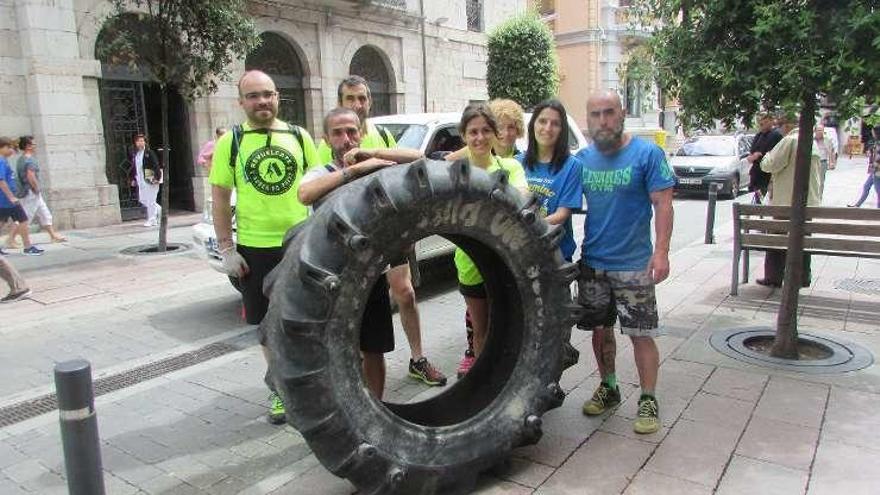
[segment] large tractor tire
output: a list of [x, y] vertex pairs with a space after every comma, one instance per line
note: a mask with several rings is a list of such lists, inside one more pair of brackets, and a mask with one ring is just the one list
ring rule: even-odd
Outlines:
[[[542, 413], [561, 404], [565, 396], [558, 384], [571, 327], [580, 312], [572, 303], [568, 285], [576, 276], [577, 266], [563, 261], [558, 248], [564, 230], [547, 225], [536, 213], [536, 202], [527, 202], [508, 183], [505, 173], [488, 174], [463, 162], [452, 163], [419, 161], [409, 165], [393, 167], [354, 182], [331, 193], [312, 217], [287, 237], [285, 258], [270, 278], [271, 305], [263, 327], [267, 333], [273, 379], [287, 409], [288, 422], [300, 431], [317, 457], [329, 471], [352, 482], [364, 494], [466, 494], [472, 489], [479, 473], [504, 461], [514, 447], [536, 443], [541, 436]], [[359, 325], [370, 290], [391, 259], [399, 258], [416, 240], [434, 234], [441, 234], [468, 252], [482, 273], [491, 299], [490, 332], [484, 352], [469, 373], [441, 394], [423, 402], [399, 404], [383, 403], [370, 393], [363, 380], [359, 350]]]

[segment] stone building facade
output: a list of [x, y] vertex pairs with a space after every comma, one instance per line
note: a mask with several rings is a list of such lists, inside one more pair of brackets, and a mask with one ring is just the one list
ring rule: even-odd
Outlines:
[[667, 113], [667, 119], [661, 118], [662, 108], [658, 91], [644, 92], [621, 75], [632, 50], [647, 39], [648, 32], [641, 29], [634, 29], [628, 18], [628, 0], [538, 0], [537, 5], [542, 16], [549, 24], [555, 35], [560, 66], [560, 97], [568, 111], [582, 128], [586, 129], [586, 99], [590, 93], [601, 90], [616, 90], [621, 94], [627, 113], [626, 127], [635, 132], [649, 134], [661, 127], [661, 120], [666, 121], [664, 126], [668, 132], [675, 132], [674, 112]]
[[[155, 149], [165, 145], [159, 141], [159, 102], [156, 84], [98, 60], [98, 46], [111, 13], [110, 2], [103, 0], [0, 0], [0, 123], [0, 135], [13, 136], [32, 134], [37, 138], [45, 195], [60, 228], [80, 228], [110, 224], [142, 215], [131, 188], [127, 156], [134, 133], [145, 132]], [[322, 114], [336, 105], [336, 85], [341, 78], [358, 71], [370, 81], [377, 113], [406, 113], [459, 110], [470, 101], [486, 99], [485, 68], [485, 32], [508, 17], [524, 10], [528, 0], [253, 0], [247, 4], [263, 39], [263, 45], [231, 68], [235, 76], [247, 68], [260, 68], [272, 74], [278, 83], [283, 116], [303, 126], [319, 138]], [[215, 126], [230, 126], [242, 119], [234, 81], [223, 83], [215, 94], [190, 103], [179, 97], [171, 98], [170, 127], [171, 202], [175, 209], [198, 211], [202, 208], [204, 173], [194, 162], [199, 145], [211, 137]]]

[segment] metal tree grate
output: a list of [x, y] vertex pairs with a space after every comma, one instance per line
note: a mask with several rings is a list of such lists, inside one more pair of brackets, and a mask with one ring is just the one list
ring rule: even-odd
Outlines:
[[[192, 351], [167, 358], [119, 373], [101, 378], [94, 382], [94, 393], [96, 397], [165, 375], [212, 359], [239, 350], [237, 346], [224, 342], [216, 342]], [[24, 421], [43, 414], [49, 413], [57, 409], [57, 399], [55, 393], [45, 395], [0, 408], [0, 428]]]
[[868, 295], [880, 295], [880, 279], [869, 279], [847, 278], [835, 282], [835, 288], [841, 290]]

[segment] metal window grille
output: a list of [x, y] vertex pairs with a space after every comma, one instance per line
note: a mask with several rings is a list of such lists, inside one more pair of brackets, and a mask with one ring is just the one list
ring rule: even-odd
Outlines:
[[483, 0], [467, 0], [466, 4], [467, 24], [468, 30], [471, 31], [482, 32], [484, 28], [483, 23]]

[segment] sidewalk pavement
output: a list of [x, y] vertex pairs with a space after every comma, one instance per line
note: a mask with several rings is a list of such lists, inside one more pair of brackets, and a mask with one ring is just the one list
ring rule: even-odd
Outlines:
[[[880, 482], [880, 440], [874, 412], [880, 410], [880, 371], [877, 366], [839, 375], [806, 375], [754, 366], [722, 356], [708, 346], [708, 336], [719, 329], [774, 325], [780, 292], [752, 284], [743, 286], [738, 297], [728, 297], [731, 248], [730, 220], [719, 218], [715, 245], [692, 244], [672, 254], [672, 277], [657, 288], [665, 336], [658, 339], [662, 362], [658, 391], [663, 428], [655, 435], [639, 436], [631, 432], [639, 387], [629, 342], [619, 338], [618, 375], [625, 400], [618, 409], [601, 417], [587, 418], [580, 411], [598, 381], [587, 332], [574, 331], [573, 342], [581, 351], [581, 362], [566, 372], [561, 383], [568, 396], [563, 406], [544, 415], [544, 437], [537, 445], [515, 450], [508, 471], [482, 477], [478, 494], [657, 494], [750, 493], [787, 494], [876, 493]], [[355, 488], [325, 471], [293, 428], [271, 426], [264, 421], [266, 392], [261, 382], [265, 364], [248, 328], [236, 320], [237, 297], [229, 285], [189, 253], [168, 258], [96, 258], [77, 268], [25, 271], [37, 290], [33, 301], [0, 307], [0, 355], [9, 368], [1, 385], [0, 408], [50, 391], [52, 362], [79, 354], [93, 361], [97, 375], [106, 376], [223, 340], [237, 349], [210, 360], [102, 395], [97, 401], [106, 483], [110, 494], [351, 494]], [[800, 331], [841, 337], [880, 353], [880, 319], [876, 296], [836, 288], [842, 278], [880, 280], [880, 261], [816, 256], [813, 284], [801, 294]], [[0, 428], [0, 494], [66, 493], [56, 412]], [[462, 298], [452, 290], [420, 295], [424, 348], [448, 375], [452, 373], [464, 347]], [[397, 350], [389, 355], [388, 398], [392, 401], [407, 401], [438, 393], [405, 378], [408, 353], [396, 318]], [[864, 177], [863, 160], [846, 161], [828, 177], [826, 204], [841, 205], [851, 200]], [[100, 242], [83, 237], [78, 243], [87, 254]], [[760, 256], [756, 256], [751, 281], [761, 274]], [[175, 239], [186, 239], [187, 228], [174, 229]]]

